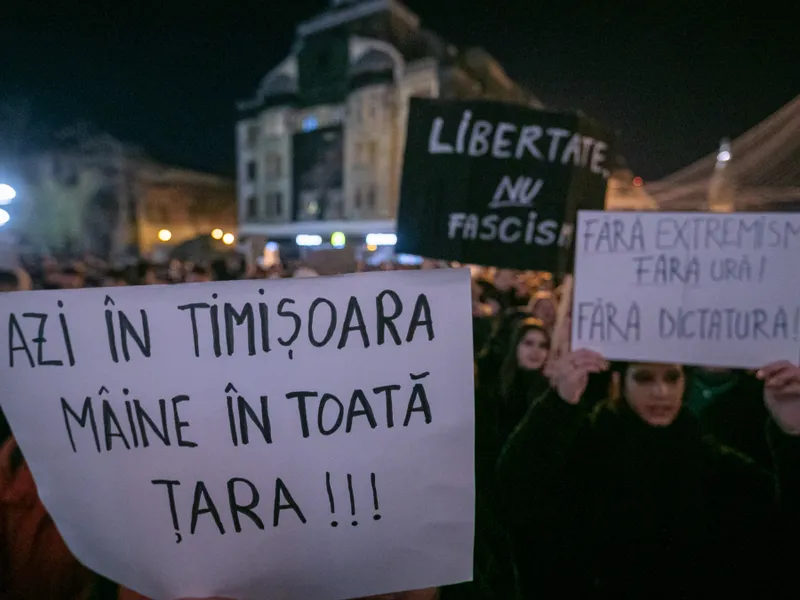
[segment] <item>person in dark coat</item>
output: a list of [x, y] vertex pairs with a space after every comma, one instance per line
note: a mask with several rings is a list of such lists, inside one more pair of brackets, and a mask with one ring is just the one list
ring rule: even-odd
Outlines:
[[776, 363], [760, 370], [770, 415], [769, 436], [774, 457], [774, 477], [745, 456], [727, 448], [707, 435], [683, 401], [687, 378], [681, 365], [632, 364], [620, 366], [622, 398], [599, 403], [591, 413], [583, 397], [590, 374], [608, 370], [609, 364], [597, 353], [582, 350], [562, 356], [551, 372], [554, 389], [539, 396], [501, 453], [498, 467], [499, 489], [503, 489], [503, 516], [512, 537], [524, 597], [627, 598], [741, 597], [755, 591], [762, 598], [785, 590], [787, 567], [797, 561], [797, 513], [800, 501], [800, 369], [788, 363]]
[[550, 337], [540, 321], [530, 318], [515, 319], [511, 335], [506, 337], [506, 347], [500, 368], [495, 367], [496, 361], [479, 362], [475, 417], [476, 431], [475, 461], [476, 493], [476, 525], [474, 559], [474, 581], [466, 584], [446, 587], [442, 594], [442, 600], [510, 600], [517, 596], [517, 578], [510, 541], [497, 512], [495, 469], [499, 452], [505, 441], [526, 413], [529, 401], [550, 386], [542, 372], [550, 348]]

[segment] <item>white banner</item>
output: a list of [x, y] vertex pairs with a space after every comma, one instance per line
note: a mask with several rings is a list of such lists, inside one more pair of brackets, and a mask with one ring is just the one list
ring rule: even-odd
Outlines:
[[473, 437], [473, 370], [469, 273], [468, 269], [365, 274], [325, 278], [0, 294], [0, 319], [8, 337], [0, 347], [0, 401], [34, 475], [42, 499], [72, 551], [88, 567], [147, 596], [161, 599], [219, 596], [241, 599], [343, 599], [471, 580], [474, 520]]
[[576, 240], [575, 287], [572, 320], [572, 346], [596, 350], [610, 359], [677, 363], [723, 367], [756, 368], [783, 358], [796, 364], [800, 355], [800, 215], [783, 213], [622, 213], [580, 211]]

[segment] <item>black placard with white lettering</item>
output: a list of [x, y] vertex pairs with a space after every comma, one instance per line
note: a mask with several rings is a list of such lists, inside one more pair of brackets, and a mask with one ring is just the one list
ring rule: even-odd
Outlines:
[[411, 99], [397, 230], [397, 252], [473, 264], [562, 273], [570, 267], [577, 209], [602, 209], [612, 155], [612, 133], [597, 123], [579, 115], [539, 111], [522, 106], [488, 101], [451, 101]]

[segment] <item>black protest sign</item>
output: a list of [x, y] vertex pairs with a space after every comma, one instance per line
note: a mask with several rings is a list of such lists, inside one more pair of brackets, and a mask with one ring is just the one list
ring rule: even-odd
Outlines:
[[482, 265], [562, 272], [568, 267], [577, 209], [602, 209], [612, 153], [612, 136], [604, 127], [580, 115], [546, 112], [499, 102], [411, 99], [397, 230], [399, 252]]

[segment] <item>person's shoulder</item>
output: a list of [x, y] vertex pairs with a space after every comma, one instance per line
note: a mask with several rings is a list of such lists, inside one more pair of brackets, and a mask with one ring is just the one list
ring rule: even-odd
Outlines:
[[36, 487], [32, 475], [26, 465], [20, 449], [16, 442], [15, 438], [12, 436], [0, 445], [0, 503], [24, 506], [36, 506], [40, 504]]
[[706, 434], [700, 438], [705, 457], [711, 467], [710, 472], [718, 474], [722, 477], [735, 476], [740, 479], [746, 479], [754, 481], [764, 481], [770, 478], [769, 473], [762, 468], [754, 459], [738, 450], [723, 444], [711, 435]]

